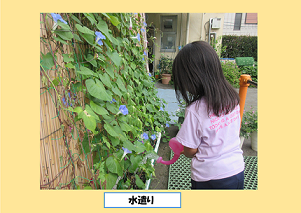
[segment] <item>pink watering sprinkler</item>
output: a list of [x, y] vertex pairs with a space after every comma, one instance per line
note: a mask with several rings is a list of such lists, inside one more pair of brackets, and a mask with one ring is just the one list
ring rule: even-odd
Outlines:
[[183, 145], [179, 143], [176, 139], [177, 138], [173, 138], [169, 141], [169, 145], [172, 150], [173, 150], [174, 154], [173, 158], [169, 161], [165, 161], [161, 158], [163, 157], [159, 157], [156, 162], [158, 163], [162, 163], [163, 164], [168, 165], [172, 164], [176, 162], [180, 156], [180, 154], [184, 149]]

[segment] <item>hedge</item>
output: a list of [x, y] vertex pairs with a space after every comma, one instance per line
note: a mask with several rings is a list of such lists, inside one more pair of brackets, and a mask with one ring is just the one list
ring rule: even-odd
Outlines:
[[229, 35], [225, 35], [223, 36], [222, 37], [222, 47], [226, 47], [225, 51], [222, 52], [221, 57], [224, 58], [248, 57], [253, 57], [256, 62], [257, 60], [257, 36], [239, 36]]

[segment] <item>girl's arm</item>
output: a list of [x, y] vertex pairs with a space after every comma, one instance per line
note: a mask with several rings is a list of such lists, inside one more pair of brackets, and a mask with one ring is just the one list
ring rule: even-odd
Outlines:
[[180, 153], [183, 154], [187, 157], [189, 158], [193, 158], [197, 152], [198, 149], [194, 149], [190, 148], [184, 146], [184, 150]]

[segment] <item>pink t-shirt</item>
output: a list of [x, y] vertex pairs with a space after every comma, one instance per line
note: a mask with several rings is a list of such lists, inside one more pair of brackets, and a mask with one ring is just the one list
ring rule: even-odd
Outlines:
[[195, 181], [205, 181], [229, 177], [239, 173], [244, 170], [244, 161], [240, 144], [239, 132], [240, 130], [240, 109], [239, 105], [229, 114], [218, 117], [211, 112], [208, 117], [207, 110], [207, 105], [205, 99], [203, 98], [200, 100], [196, 101], [186, 108], [184, 123], [177, 135], [176, 138], [183, 146], [195, 149], [199, 149], [196, 154], [192, 159], [191, 168], [191, 178]]

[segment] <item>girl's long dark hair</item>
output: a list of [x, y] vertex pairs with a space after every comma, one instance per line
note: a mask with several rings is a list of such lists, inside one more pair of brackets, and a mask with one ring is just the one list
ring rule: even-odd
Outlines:
[[207, 110], [208, 116], [211, 110], [216, 116], [220, 116], [222, 114], [227, 114], [233, 110], [239, 103], [239, 95], [231, 85], [227, 81], [224, 76], [219, 58], [215, 51], [207, 42], [201, 41], [197, 41], [186, 45], [179, 52], [174, 60], [172, 69], [174, 84], [177, 100], [179, 101], [183, 98], [187, 106], [197, 100], [200, 100], [203, 96], [207, 102]]

